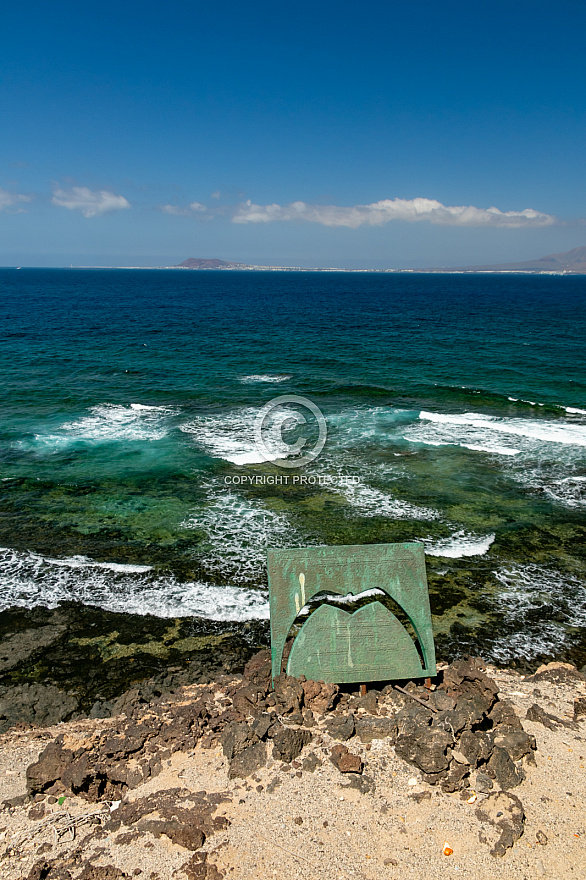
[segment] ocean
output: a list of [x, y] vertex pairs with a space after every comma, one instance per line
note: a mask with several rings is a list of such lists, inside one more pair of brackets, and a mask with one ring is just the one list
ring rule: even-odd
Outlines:
[[[69, 599], [113, 611], [228, 621], [267, 619], [266, 548], [417, 540], [424, 543], [436, 642], [440, 656], [472, 651], [501, 664], [557, 658], [586, 663], [586, 278], [574, 276], [452, 275], [362, 273], [1, 269], [0, 278], [1, 315], [0, 536], [0, 608], [54, 606]], [[260, 450], [255, 429], [262, 408], [281, 395], [303, 397], [322, 413], [328, 436], [318, 457], [298, 467]], [[314, 436], [313, 411], [297, 407], [306, 417], [271, 425], [294, 443]]]

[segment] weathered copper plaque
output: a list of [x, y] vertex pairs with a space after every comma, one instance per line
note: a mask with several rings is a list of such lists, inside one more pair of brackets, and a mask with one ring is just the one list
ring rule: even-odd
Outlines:
[[[310, 614], [295, 637], [286, 668], [287, 674], [334, 683], [345, 683], [428, 677], [436, 674], [435, 656], [423, 544], [415, 543], [314, 547], [268, 551], [272, 664], [273, 678], [281, 672], [283, 652], [291, 627], [303, 607], [318, 594], [326, 601]], [[353, 597], [374, 589], [381, 590], [399, 605], [411, 624], [416, 641], [393, 612], [375, 598], [352, 613], [341, 605], [327, 604], [327, 597]]]

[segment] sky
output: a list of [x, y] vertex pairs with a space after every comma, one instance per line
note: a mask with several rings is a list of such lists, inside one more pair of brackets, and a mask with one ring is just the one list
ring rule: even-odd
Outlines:
[[212, 257], [262, 265], [416, 268], [525, 260], [586, 245], [586, 79], [584, 57], [586, 6], [582, 0], [498, 0], [417, 2], [324, 0], [147, 2], [103, 0], [99, 3], [21, 1], [3, 5], [0, 58], [0, 265], [44, 266], [85, 265], [173, 265], [189, 257]]

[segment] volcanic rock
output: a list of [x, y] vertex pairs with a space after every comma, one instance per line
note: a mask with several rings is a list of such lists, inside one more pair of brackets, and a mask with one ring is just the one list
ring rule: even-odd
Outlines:
[[274, 680], [274, 689], [273, 694], [275, 701], [275, 706], [278, 713], [283, 716], [295, 714], [300, 716], [302, 721], [301, 711], [304, 697], [304, 691], [302, 683], [296, 678], [284, 674], [277, 676]]
[[376, 784], [373, 778], [368, 775], [351, 773], [348, 777], [348, 783], [342, 784], [342, 788], [352, 788], [357, 790], [362, 794], [374, 794], [376, 790]]
[[250, 776], [262, 767], [266, 765], [267, 755], [267, 745], [263, 742], [257, 742], [234, 755], [230, 762], [228, 773], [229, 778], [244, 778]]
[[361, 773], [363, 768], [363, 764], [360, 757], [350, 752], [347, 747], [341, 744], [337, 744], [332, 747], [330, 755], [330, 760], [341, 773]]
[[472, 767], [476, 767], [478, 763], [487, 761], [492, 753], [493, 747], [493, 743], [492, 734], [482, 731], [476, 731], [464, 730], [458, 742], [458, 749]]
[[351, 714], [338, 716], [334, 715], [326, 720], [325, 728], [330, 736], [334, 739], [341, 741], [346, 741], [354, 734], [355, 726], [355, 717]]
[[[168, 835], [167, 831], [175, 837], [180, 845], [190, 848], [199, 837], [205, 838], [218, 831], [224, 830], [230, 823], [224, 816], [215, 816], [214, 813], [219, 805], [231, 799], [224, 793], [205, 794], [204, 792], [196, 793], [176, 788], [156, 792], [134, 801], [123, 801], [107, 820], [105, 828], [108, 832], [118, 831], [122, 825]], [[152, 822], [166, 824], [167, 830], [158, 825], [146, 828]]]
[[563, 683], [573, 685], [577, 682], [582, 682], [586, 681], [586, 675], [571, 664], [555, 661], [540, 666], [532, 676], [528, 677], [527, 681], [536, 683], [542, 681], [546, 681], [555, 684]]
[[497, 727], [494, 738], [494, 746], [502, 748], [506, 750], [513, 761], [517, 761], [537, 748], [535, 737], [527, 733], [523, 730], [516, 730], [502, 735]]
[[408, 734], [399, 733], [395, 745], [395, 751], [398, 756], [420, 768], [425, 774], [435, 774], [448, 768], [449, 760], [446, 749], [454, 743], [453, 735], [440, 728], [426, 727], [428, 728], [419, 727]]
[[369, 691], [364, 695], [360, 696], [356, 702], [355, 707], [357, 709], [363, 709], [368, 713], [375, 716], [378, 712], [378, 697], [381, 693], [373, 689]]
[[574, 721], [578, 721], [581, 717], [586, 717], [586, 700], [585, 696], [580, 698], [575, 698], [574, 703]]
[[309, 731], [302, 729], [293, 729], [282, 726], [274, 735], [273, 740], [273, 758], [289, 763], [298, 757], [306, 744], [311, 741], [312, 735]]
[[245, 665], [243, 675], [246, 680], [263, 688], [266, 694], [271, 684], [271, 651], [263, 649], [252, 656]]
[[473, 658], [456, 661], [443, 671], [443, 679], [439, 688], [457, 700], [461, 695], [482, 696], [489, 704], [489, 710], [497, 698], [498, 689], [495, 683], [485, 672], [485, 666], [481, 660]]
[[470, 773], [470, 765], [459, 763], [453, 760], [448, 772], [441, 781], [441, 786], [444, 791], [449, 792], [454, 792], [462, 789]]
[[475, 786], [477, 791], [480, 793], [488, 793], [494, 788], [494, 784], [491, 778], [485, 773], [478, 772], [476, 776]]
[[106, 797], [117, 799], [127, 790], [135, 787], [161, 771], [161, 759], [179, 749], [193, 749], [201, 733], [201, 725], [208, 714], [204, 702], [200, 700], [190, 705], [174, 704], [157, 706], [158, 715], [151, 709], [142, 721], [133, 717], [121, 719], [106, 729], [98, 730], [88, 738], [79, 740], [79, 747], [74, 750], [65, 745], [65, 735], [61, 734], [43, 750], [37, 761], [27, 768], [27, 786], [29, 793], [70, 791], [93, 801]]
[[563, 720], [546, 712], [542, 707], [535, 703], [527, 710], [526, 719], [535, 722], [539, 723], [551, 730], [555, 730], [559, 726], [565, 724]]
[[241, 752], [247, 747], [256, 743], [261, 739], [254, 731], [251, 725], [245, 722], [232, 722], [225, 727], [221, 735], [220, 740], [225, 757], [230, 760], [237, 754]]
[[355, 728], [356, 734], [363, 743], [370, 743], [376, 739], [381, 739], [390, 738], [394, 743], [398, 730], [397, 723], [393, 717], [378, 716], [380, 717], [364, 717], [355, 719]]
[[26, 683], [11, 687], [0, 687], [0, 734], [18, 724], [29, 726], [50, 726], [69, 719], [74, 712], [79, 708], [79, 700], [77, 696], [49, 684]]
[[224, 874], [219, 872], [215, 865], [209, 864], [207, 860], [209, 855], [207, 852], [198, 852], [193, 855], [191, 859], [182, 866], [181, 871], [186, 874], [187, 880], [222, 880]]
[[334, 707], [339, 691], [338, 685], [321, 682], [317, 682], [312, 680], [303, 681], [304, 705], [313, 712], [319, 715], [323, 714]]
[[506, 792], [498, 792], [489, 795], [476, 809], [475, 814], [479, 821], [486, 825], [492, 826], [491, 830], [486, 829], [483, 838], [486, 843], [492, 844], [491, 854], [497, 856], [503, 856], [508, 848], [512, 847], [515, 842], [522, 836], [524, 828], [524, 809], [519, 798]]
[[514, 787], [520, 784], [525, 777], [524, 772], [517, 769], [510, 756], [504, 748], [495, 747], [492, 755], [487, 765], [487, 772], [489, 776], [495, 780], [502, 790], [506, 790]]
[[256, 715], [260, 710], [258, 704], [266, 692], [262, 685], [250, 684], [245, 684], [236, 691], [233, 696], [233, 706], [236, 711], [241, 713], [246, 716], [251, 715]]
[[510, 702], [506, 700], [499, 700], [493, 707], [489, 713], [488, 718], [494, 729], [499, 728], [501, 733], [509, 732], [523, 729], [521, 722], [514, 708]]
[[157, 838], [164, 834], [173, 843], [193, 851], [199, 849], [203, 844], [205, 840], [205, 835], [200, 828], [187, 826], [177, 821], [171, 820], [141, 820], [137, 825], [138, 830], [142, 832], [149, 832]]
[[305, 757], [302, 762], [302, 770], [310, 772], [314, 772], [317, 767], [323, 763], [319, 760], [314, 752], [310, 752], [310, 754]]

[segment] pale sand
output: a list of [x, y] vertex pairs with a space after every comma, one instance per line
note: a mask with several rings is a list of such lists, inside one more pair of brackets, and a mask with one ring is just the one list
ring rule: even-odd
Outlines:
[[[500, 697], [512, 701], [527, 731], [537, 739], [536, 766], [526, 765], [527, 778], [511, 792], [521, 799], [526, 817], [524, 834], [502, 858], [493, 857], [478, 836], [491, 831], [474, 815], [483, 795], [473, 804], [421, 782], [419, 771], [397, 758], [386, 740], [374, 741], [370, 750], [354, 738], [346, 744], [366, 761], [364, 774], [375, 779], [375, 793], [360, 794], [326, 757], [332, 740], [322, 731], [301, 757], [314, 751], [323, 763], [315, 772], [279, 771], [280, 761], [258, 772], [252, 780], [228, 780], [228, 763], [219, 748], [198, 748], [190, 754], [178, 752], [164, 764], [164, 772], [126, 795], [132, 801], [152, 792], [181, 787], [191, 791], [228, 792], [233, 799], [217, 809], [231, 821], [227, 830], [210, 836], [202, 848], [209, 853], [208, 861], [229, 879], [262, 880], [273, 877], [300, 880], [323, 880], [414, 878], [466, 878], [478, 880], [500, 876], [517, 879], [585, 877], [586, 873], [586, 720], [579, 721], [575, 729], [559, 726], [554, 731], [524, 719], [528, 707], [536, 702], [553, 715], [571, 721], [574, 698], [586, 695], [586, 682], [559, 684], [526, 682], [523, 676], [489, 667], [486, 672], [499, 683]], [[194, 854], [164, 838], [147, 834], [128, 844], [115, 843], [127, 827], [100, 840], [89, 839], [97, 826], [81, 826], [72, 842], [70, 833], [57, 841], [46, 819], [29, 819], [30, 804], [0, 811], [0, 875], [3, 880], [22, 880], [42, 855], [50, 861], [64, 858], [80, 846], [80, 857], [98, 865], [114, 865], [131, 875], [163, 880], [185, 880], [187, 874], [181, 869]], [[106, 720], [61, 724], [46, 730], [13, 731], [0, 737], [0, 801], [25, 793], [25, 770], [54, 735], [67, 731], [75, 738], [110, 722]], [[48, 805], [49, 811], [67, 810], [73, 815], [101, 809], [80, 798], [67, 798], [64, 806]], [[277, 775], [282, 783], [268, 794], [267, 786]], [[450, 856], [441, 854], [445, 842], [454, 850]], [[425, 792], [430, 795], [418, 803], [413, 795]], [[544, 845], [537, 842], [538, 831], [548, 839]]]

